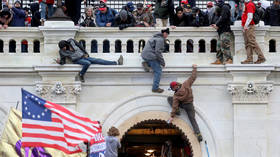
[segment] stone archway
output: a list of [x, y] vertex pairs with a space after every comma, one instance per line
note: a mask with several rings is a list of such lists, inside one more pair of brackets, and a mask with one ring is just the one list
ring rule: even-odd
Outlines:
[[[124, 122], [120, 125], [118, 127], [120, 131], [120, 137], [123, 137], [128, 130], [134, 125], [146, 120], [160, 120], [167, 121], [170, 116], [167, 112], [155, 111], [146, 111], [137, 114], [131, 117]], [[199, 142], [198, 142], [196, 137], [190, 126], [184, 121], [182, 119], [176, 118], [173, 122], [172, 124], [181, 130], [182, 132], [187, 138], [190, 144], [192, 150], [193, 156], [194, 157], [202, 157], [202, 153]]]

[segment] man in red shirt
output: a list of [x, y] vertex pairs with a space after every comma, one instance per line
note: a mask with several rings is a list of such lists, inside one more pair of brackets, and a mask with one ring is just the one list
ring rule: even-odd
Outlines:
[[[253, 14], [255, 13], [256, 9], [256, 8], [252, 0], [245, 0], [245, 9], [242, 16], [243, 35], [244, 37], [245, 46], [247, 54], [247, 58], [246, 60], [241, 62], [241, 64], [251, 64], [255, 63], [256, 64], [260, 64], [266, 61], [266, 60], [257, 42], [256, 43], [255, 32], [255, 24], [253, 20]], [[258, 60], [255, 62], [253, 62], [253, 51], [255, 51], [258, 56]]]

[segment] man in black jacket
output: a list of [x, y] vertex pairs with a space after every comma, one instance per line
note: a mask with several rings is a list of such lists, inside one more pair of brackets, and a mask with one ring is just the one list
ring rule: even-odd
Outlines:
[[266, 9], [264, 14], [263, 17], [265, 24], [266, 25], [276, 26], [280, 26], [280, 0], [274, 0], [273, 5], [269, 7]]
[[218, 0], [217, 3], [217, 8], [216, 10], [221, 13], [218, 13], [219, 17], [216, 23], [217, 24], [212, 24], [211, 26], [217, 30], [219, 37], [217, 45], [217, 52], [216, 56], [217, 60], [213, 63], [211, 64], [232, 64], [232, 57], [230, 49], [231, 44], [231, 40], [232, 32], [230, 27], [231, 21], [231, 16], [230, 7], [229, 5], [224, 3], [224, 0]]
[[120, 30], [124, 30], [122, 29], [129, 27], [134, 27], [136, 22], [133, 15], [131, 15], [133, 14], [125, 10], [121, 10], [119, 14], [116, 16], [115, 21], [115, 27], [119, 27]]
[[61, 58], [56, 60], [57, 63], [62, 65], [66, 63], [66, 58], [68, 58], [75, 64], [79, 64], [83, 66], [81, 71], [80, 71], [79, 75], [81, 82], [84, 82], [84, 75], [91, 64], [111, 65], [123, 65], [123, 58], [121, 54], [120, 59], [119, 57], [118, 61], [109, 61], [97, 58], [89, 57], [89, 55], [85, 50], [82, 45], [81, 45], [76, 41], [73, 39], [66, 40], [68, 41], [63, 40], [58, 43], [60, 49], [59, 51], [60, 57]]

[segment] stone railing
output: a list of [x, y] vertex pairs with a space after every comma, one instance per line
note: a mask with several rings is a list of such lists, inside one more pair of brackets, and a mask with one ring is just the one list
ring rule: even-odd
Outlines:
[[[152, 35], [160, 31], [162, 28], [129, 28], [121, 31], [117, 28], [82, 28], [71, 25], [67, 26], [67, 22], [62, 22], [57, 25], [58, 21], [54, 26], [51, 22], [44, 27], [34, 28], [10, 28], [0, 31], [0, 54], [1, 60], [0, 65], [7, 66], [16, 66], [20, 65], [25, 66], [52, 64], [56, 63], [52, 60], [59, 56], [57, 43], [61, 40], [65, 40], [69, 38], [74, 38], [84, 44], [85, 47], [92, 57], [98, 57], [106, 59], [116, 60], [121, 53], [125, 58], [125, 65], [132, 66], [139, 66], [141, 61], [140, 53], [143, 49], [144, 45]], [[169, 51], [163, 55], [167, 61], [167, 66], [172, 66], [196, 63], [198, 64], [207, 65], [215, 60], [217, 40], [218, 36], [216, 31], [210, 27], [186, 27], [173, 29], [168, 37], [169, 47]], [[277, 64], [280, 58], [279, 51], [279, 44], [277, 45], [280, 39], [280, 27], [275, 27], [263, 26], [256, 29], [256, 38], [259, 44], [268, 60], [267, 64]], [[246, 58], [242, 29], [240, 26], [231, 26], [234, 33], [232, 48], [232, 53], [234, 57], [234, 63], [238, 64]]]

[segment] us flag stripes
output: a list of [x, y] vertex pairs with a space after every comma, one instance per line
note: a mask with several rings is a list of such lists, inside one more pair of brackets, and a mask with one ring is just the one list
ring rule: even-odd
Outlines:
[[[104, 139], [102, 135], [102, 130], [100, 125], [97, 121], [93, 121], [83, 116], [76, 112], [51, 102], [42, 99], [22, 89], [22, 147], [34, 147], [38, 146], [43, 147], [49, 147], [53, 148], [58, 149], [68, 154], [82, 152], [82, 150], [78, 145], [84, 142], [91, 142], [91, 149], [93, 145], [98, 145], [103, 149], [93, 150], [93, 152], [102, 152], [105, 148], [105, 144]], [[100, 137], [102, 138], [97, 138], [97, 136]]]

